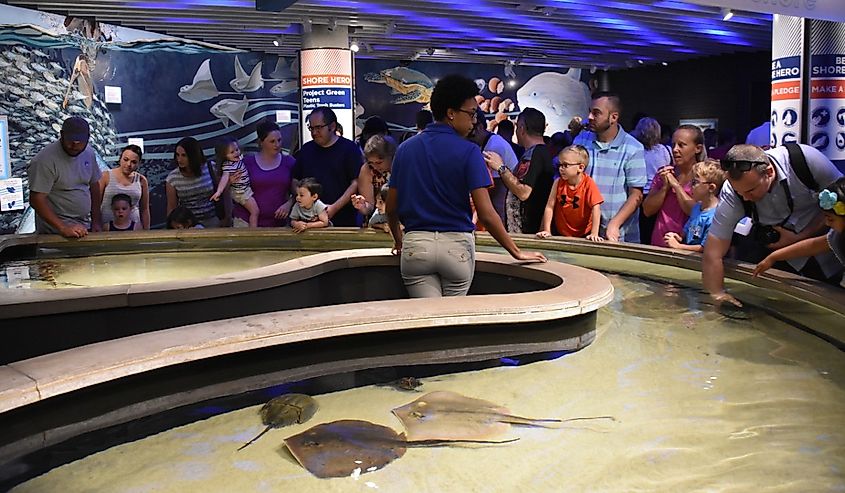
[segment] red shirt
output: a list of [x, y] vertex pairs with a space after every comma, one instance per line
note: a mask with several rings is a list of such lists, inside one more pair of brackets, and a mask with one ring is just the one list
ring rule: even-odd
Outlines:
[[597, 204], [602, 204], [604, 200], [597, 186], [590, 176], [582, 173], [582, 180], [573, 190], [564, 178], [557, 179], [555, 202], [553, 212], [553, 220], [559, 235], [585, 238], [591, 231], [592, 225], [592, 208]]

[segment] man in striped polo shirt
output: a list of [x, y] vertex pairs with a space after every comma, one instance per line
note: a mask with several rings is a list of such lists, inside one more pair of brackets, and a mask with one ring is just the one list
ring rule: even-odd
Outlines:
[[570, 129], [575, 135], [574, 144], [579, 144], [585, 147], [589, 154], [589, 163], [585, 171], [595, 182], [605, 200], [601, 208], [601, 221], [600, 234], [611, 241], [640, 242], [637, 210], [643, 199], [643, 188], [646, 183], [646, 171], [643, 146], [632, 136], [625, 132], [619, 124], [621, 105], [618, 95], [607, 92], [598, 92], [593, 95], [586, 132], [576, 133], [582, 128], [580, 118], [575, 118], [570, 124]]

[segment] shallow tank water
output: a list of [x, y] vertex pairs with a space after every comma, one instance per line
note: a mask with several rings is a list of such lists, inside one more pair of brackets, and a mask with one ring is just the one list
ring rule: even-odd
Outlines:
[[[576, 241], [538, 242], [521, 237], [523, 247], [542, 247], [551, 260], [604, 271], [615, 288], [612, 302], [597, 311], [594, 342], [578, 350], [504, 359], [492, 352], [469, 366], [431, 366], [442, 354], [422, 341], [438, 339], [434, 332], [416, 340], [369, 335], [367, 354], [349, 351], [349, 339], [302, 341], [285, 349], [274, 347], [163, 368], [102, 383], [0, 415], [1, 430], [25, 420], [39, 433], [23, 434], [5, 445], [4, 485], [19, 484], [14, 491], [187, 491], [253, 491], [289, 489], [355, 491], [366, 489], [431, 491], [570, 490], [628, 491], [749, 490], [833, 491], [845, 485], [842, 424], [845, 420], [845, 363], [842, 357], [843, 306], [841, 293], [805, 281], [773, 276], [751, 282], [746, 268], [731, 269], [730, 288], [748, 303], [744, 310], [716, 309], [700, 291], [695, 258], [658, 249], [603, 247]], [[444, 390], [497, 403], [517, 415], [537, 418], [614, 417], [542, 427], [511, 427], [498, 439], [520, 439], [506, 444], [411, 448], [399, 459], [377, 470], [335, 479], [317, 479], [301, 467], [282, 441], [319, 423], [345, 419], [361, 419], [404, 431], [391, 411], [431, 392]], [[235, 450], [264, 428], [257, 413], [260, 402], [291, 391], [313, 394], [320, 408], [310, 421], [274, 430], [242, 452]], [[278, 235], [250, 241], [282, 243], [309, 251], [337, 248], [385, 246], [384, 237], [340, 231], [328, 235], [291, 238]], [[468, 354], [486, 341], [476, 332], [446, 351]], [[418, 376], [423, 384], [412, 393], [384, 384], [403, 376]], [[29, 456], [10, 452], [28, 438], [50, 447], [31, 446]], [[485, 237], [479, 236], [480, 251], [501, 252]]]

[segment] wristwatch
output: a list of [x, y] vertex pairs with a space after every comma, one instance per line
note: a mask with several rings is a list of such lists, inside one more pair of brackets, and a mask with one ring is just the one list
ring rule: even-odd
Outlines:
[[509, 171], [509, 168], [505, 165], [504, 164], [498, 168], [497, 171], [498, 175], [501, 176], [508, 171]]

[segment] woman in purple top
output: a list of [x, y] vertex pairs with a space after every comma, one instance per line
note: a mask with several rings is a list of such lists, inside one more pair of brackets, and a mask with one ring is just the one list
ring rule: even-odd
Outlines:
[[[259, 148], [259, 152], [244, 158], [244, 163], [248, 171], [254, 196], [260, 210], [258, 221], [258, 227], [281, 227], [286, 225], [295, 192], [292, 188], [292, 179], [291, 174], [295, 159], [290, 156], [282, 154], [281, 132], [279, 127], [273, 122], [261, 122], [256, 129]], [[249, 212], [243, 207], [238, 204], [234, 204], [233, 214], [235, 227], [248, 227]]]
[[707, 157], [703, 134], [699, 127], [692, 125], [680, 125], [673, 135], [673, 150], [674, 166], [663, 166], [653, 178], [650, 190], [642, 205], [643, 214], [650, 217], [656, 215], [656, 222], [651, 238], [651, 245], [667, 247], [664, 237], [669, 232], [682, 234], [684, 225], [695, 203], [692, 194], [693, 165], [697, 162], [704, 161]]

